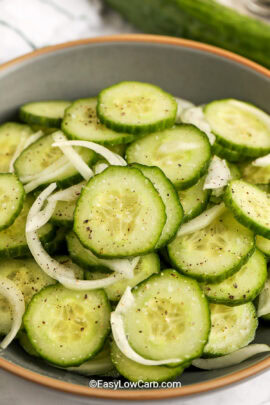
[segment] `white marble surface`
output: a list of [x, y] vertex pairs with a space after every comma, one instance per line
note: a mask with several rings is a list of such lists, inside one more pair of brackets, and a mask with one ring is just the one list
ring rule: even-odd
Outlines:
[[[0, 0], [0, 63], [40, 47], [52, 44], [80, 38], [127, 32], [135, 32], [135, 29], [125, 22], [115, 13], [111, 11], [104, 11], [99, 0]], [[33, 405], [61, 405], [94, 404], [98, 405], [108, 404], [108, 401], [75, 397], [39, 386], [0, 370], [0, 405]], [[231, 387], [191, 398], [185, 398], [162, 402], [167, 404], [196, 405], [238, 405], [243, 402], [247, 405], [270, 405], [270, 370], [256, 377]], [[243, 0], [218, 0], [221, 2], [238, 8], [242, 11], [247, 12], [243, 6]]]

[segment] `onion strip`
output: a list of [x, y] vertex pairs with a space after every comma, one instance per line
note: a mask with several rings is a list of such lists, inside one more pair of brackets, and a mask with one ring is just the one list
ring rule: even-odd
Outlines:
[[206, 370], [211, 370], [218, 369], [235, 365], [240, 363], [257, 354], [266, 352], [270, 352], [270, 347], [265, 344], [251, 344], [232, 353], [219, 357], [207, 359], [200, 358], [192, 361], [192, 365], [198, 368]]
[[224, 212], [226, 208], [223, 202], [221, 204], [213, 206], [213, 207], [205, 211], [200, 215], [188, 222], [181, 226], [178, 231], [177, 236], [182, 236], [195, 232], [204, 228], [211, 224], [212, 222]]
[[227, 165], [226, 161], [216, 156], [214, 156], [211, 161], [210, 165], [208, 169], [208, 173], [205, 180], [204, 184], [203, 189], [219, 189], [225, 187], [228, 183], [231, 178], [231, 174], [228, 166]]
[[47, 205], [42, 211], [38, 212], [35, 216], [31, 217], [27, 223], [26, 228], [26, 232], [29, 232], [36, 231], [39, 229], [49, 221], [52, 216], [55, 209], [56, 208], [57, 200], [52, 200], [54, 201], [48, 201]]
[[252, 165], [258, 167], [266, 167], [270, 166], [270, 154], [269, 153], [268, 155], [261, 157], [252, 162]]
[[172, 363], [178, 363], [182, 361], [181, 359], [152, 360], [144, 358], [134, 351], [131, 346], [130, 346], [124, 330], [123, 316], [134, 303], [134, 298], [131, 291], [131, 287], [127, 287], [124, 294], [121, 298], [114, 312], [111, 313], [111, 326], [114, 339], [118, 347], [123, 354], [130, 359], [136, 362], [147, 366], [151, 366], [162, 365]]
[[94, 167], [94, 169], [93, 167], [95, 175], [102, 173], [108, 166], [109, 168], [108, 164], [101, 162], [97, 162]]
[[51, 145], [54, 146], [60, 146], [58, 147], [67, 146], [78, 146], [87, 148], [94, 151], [98, 154], [102, 156], [112, 165], [119, 165], [123, 166], [127, 165], [126, 161], [119, 155], [113, 152], [101, 145], [88, 141], [82, 141], [76, 140], [78, 141], [66, 141], [56, 142]]
[[24, 186], [25, 192], [28, 193], [32, 191], [41, 185], [45, 183], [53, 180], [57, 177], [65, 173], [65, 171], [72, 167], [72, 166], [69, 162], [65, 162], [67, 163], [60, 167], [55, 171], [48, 172], [46, 175], [43, 175], [42, 172], [39, 174], [41, 176], [28, 183]]
[[[69, 161], [72, 164], [85, 180], [89, 180], [90, 178], [94, 176], [94, 174], [90, 167], [89, 167], [78, 153], [70, 146], [58, 145], [58, 146]], [[63, 141], [67, 141], [67, 138], [65, 137], [61, 131], [58, 131], [53, 134], [53, 138], [55, 142], [61, 143]]]
[[63, 190], [61, 190], [48, 197], [48, 201], [64, 201], [68, 202], [77, 200], [82, 190], [86, 183], [85, 181], [82, 182], [77, 184]]
[[185, 99], [180, 98], [176, 97], [174, 97], [177, 104], [177, 111], [176, 118], [175, 122], [178, 124], [182, 122], [181, 118], [181, 114], [182, 114], [184, 110], [195, 107], [195, 105], [191, 102]]
[[26, 223], [26, 238], [28, 246], [35, 260], [45, 273], [54, 279], [58, 280], [58, 277], [62, 276], [68, 278], [74, 278], [74, 272], [69, 268], [59, 263], [54, 259], [50, 257], [43, 247], [38, 237], [37, 231], [29, 231], [28, 229], [33, 218], [35, 218], [37, 214], [39, 214], [43, 205], [49, 196], [54, 190], [56, 187], [56, 183], [53, 183], [45, 189], [41, 193], [35, 201], [29, 211]]
[[205, 117], [202, 107], [191, 107], [193, 108], [184, 109], [180, 116], [181, 120], [183, 123], [192, 124], [206, 134], [208, 138], [211, 145], [213, 145], [216, 139], [215, 135], [213, 134], [210, 126]]
[[69, 289], [76, 290], [88, 290], [104, 288], [116, 283], [116, 282], [121, 280], [124, 278], [122, 274], [116, 272], [111, 275], [102, 279], [94, 280], [84, 280], [72, 279], [62, 276], [60, 276], [57, 278], [60, 283], [64, 286]]
[[16, 336], [21, 326], [22, 322], [22, 318], [24, 314], [25, 310], [25, 304], [23, 295], [14, 282], [6, 278], [5, 279], [1, 279], [0, 284], [0, 294], [4, 296], [8, 301], [10, 305], [12, 313], [12, 324], [11, 328], [9, 332], [0, 344], [1, 348], [5, 349], [12, 341]]

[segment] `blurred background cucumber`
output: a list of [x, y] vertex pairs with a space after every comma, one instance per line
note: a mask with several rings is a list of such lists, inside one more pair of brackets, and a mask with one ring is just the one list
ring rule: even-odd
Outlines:
[[255, 61], [270, 69], [270, 24], [242, 14], [213, 0], [104, 0], [106, 4], [118, 11], [124, 17], [138, 28], [144, 32], [149, 33], [175, 36], [199, 41], [214, 45], [232, 51]]

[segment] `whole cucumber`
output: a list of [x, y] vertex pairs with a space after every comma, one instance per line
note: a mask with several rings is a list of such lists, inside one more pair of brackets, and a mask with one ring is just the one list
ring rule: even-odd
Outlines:
[[224, 48], [242, 55], [270, 68], [270, 24], [263, 22], [241, 14], [228, 7], [222, 5], [213, 0], [105, 0], [106, 3], [118, 11], [143, 32], [187, 38], [207, 43]]

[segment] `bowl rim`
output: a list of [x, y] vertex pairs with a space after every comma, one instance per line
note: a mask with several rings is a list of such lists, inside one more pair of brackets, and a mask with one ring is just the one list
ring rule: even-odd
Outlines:
[[[211, 380], [177, 388], [132, 390], [118, 390], [99, 388], [94, 388], [66, 382], [39, 374], [12, 363], [0, 357], [0, 368], [1, 368], [27, 380], [44, 386], [76, 395], [117, 400], [144, 400], [165, 399], [192, 395], [201, 393], [226, 386], [240, 381], [258, 373], [270, 367], [270, 357], [267, 358], [243, 370], [237, 371], [222, 377], [215, 378]], [[128, 43], [133, 42], [172, 45], [204, 51], [206, 53], [214, 54], [249, 68], [265, 77], [270, 78], [270, 70], [248, 59], [228, 51], [206, 44], [190, 40], [165, 36], [142, 34], [121, 34], [119, 35], [104, 36], [95, 38], [89, 38], [67, 42], [42, 48], [26, 54], [0, 65], [0, 73], [33, 58], [60, 50], [88, 44], [92, 44], [118, 42], [123, 42]]]

